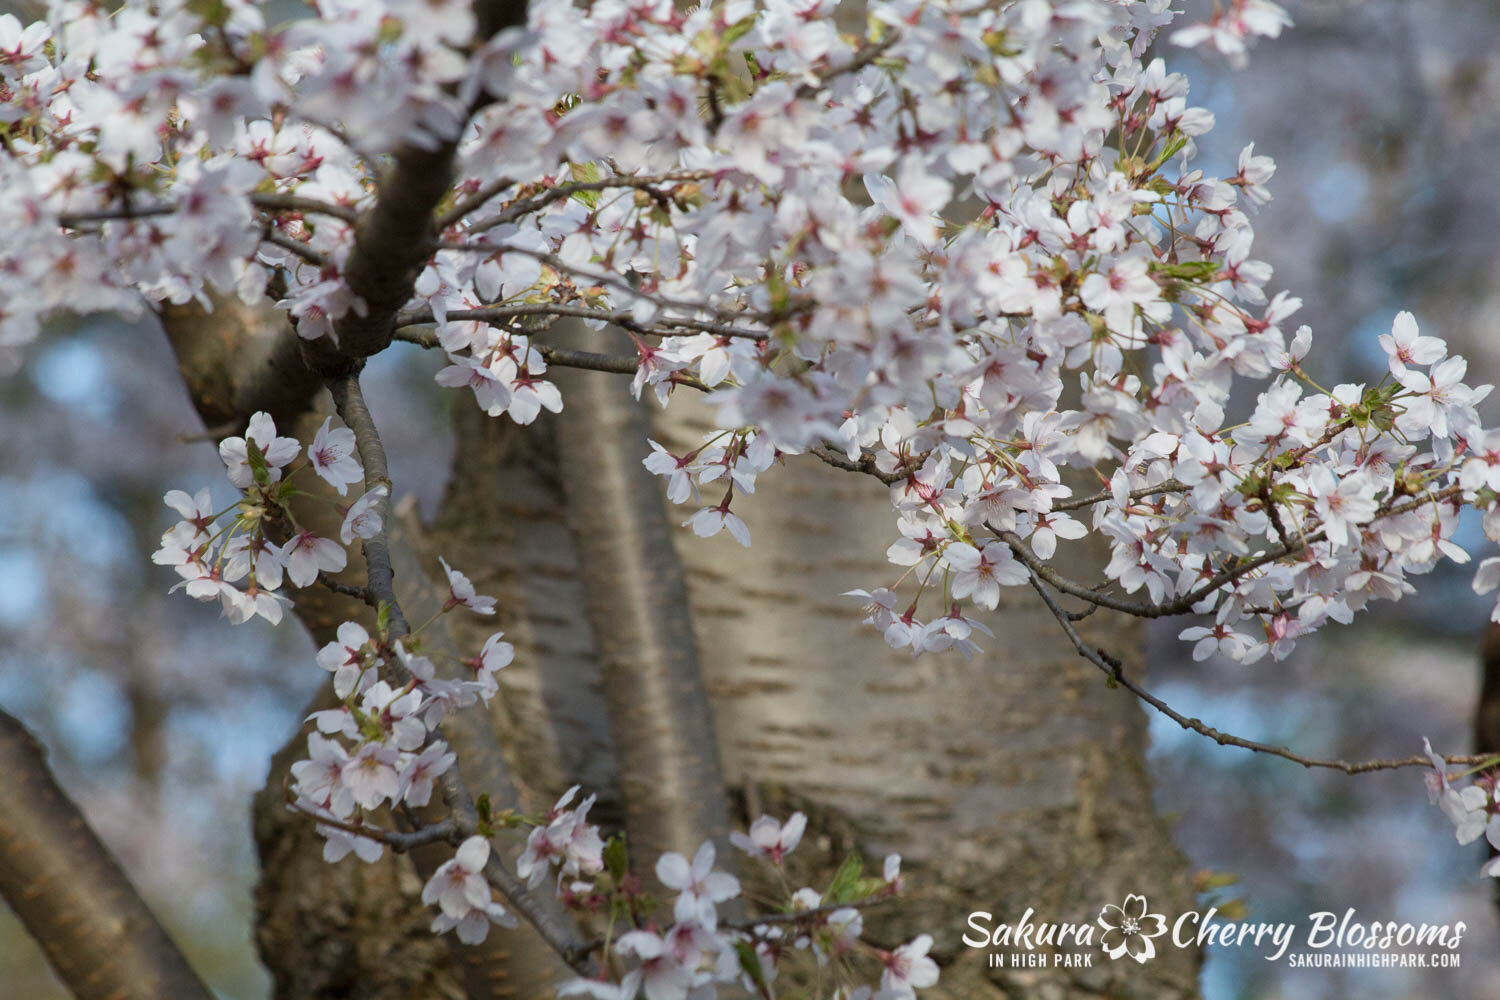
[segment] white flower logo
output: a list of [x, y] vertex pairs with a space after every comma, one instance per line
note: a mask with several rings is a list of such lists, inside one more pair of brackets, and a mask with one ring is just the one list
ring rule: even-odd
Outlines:
[[1105, 930], [1100, 945], [1112, 960], [1128, 953], [1136, 961], [1143, 964], [1157, 954], [1151, 939], [1166, 933], [1166, 921], [1161, 915], [1149, 913], [1147, 901], [1142, 895], [1129, 894], [1122, 905], [1107, 905], [1101, 910], [1096, 923]]

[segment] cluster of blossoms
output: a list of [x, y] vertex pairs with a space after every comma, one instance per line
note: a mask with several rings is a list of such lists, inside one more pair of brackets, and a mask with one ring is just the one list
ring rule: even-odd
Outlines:
[[[1141, 55], [1173, 16], [1169, 0], [870, 1], [860, 34], [839, 30], [834, 0], [726, 0], [684, 12], [669, 0], [532, 5], [527, 24], [482, 39], [463, 0], [323, 0], [312, 18], [269, 28], [258, 3], [131, 2], [115, 13], [83, 0], [51, 0], [47, 21], [28, 27], [0, 14], [0, 225], [0, 351], [27, 342], [51, 308], [138, 309], [140, 296], [179, 303], [232, 291], [250, 303], [271, 297], [310, 342], [370, 309], [345, 282], [380, 175], [406, 150], [453, 151], [457, 183], [437, 208], [437, 231], [397, 326], [449, 356], [438, 382], [471, 389], [480, 408], [525, 424], [562, 406], [544, 333], [561, 316], [631, 332], [635, 394], [707, 390], [721, 429], [686, 456], [655, 446], [645, 461], [676, 501], [701, 505], [687, 522], [698, 535], [750, 536], [733, 507], [780, 458], [803, 454], [880, 478], [892, 490], [894, 583], [855, 593], [893, 647], [972, 653], [1003, 587], [1034, 585], [1138, 614], [1209, 613], [1214, 623], [1185, 630], [1197, 656], [1283, 657], [1300, 635], [1411, 590], [1408, 578], [1467, 555], [1451, 541], [1462, 507], [1482, 509], [1486, 534], [1500, 539], [1500, 433], [1481, 427], [1463, 363], [1403, 313], [1384, 340], [1391, 371], [1379, 384], [1318, 387], [1303, 367], [1312, 334], [1287, 328], [1300, 300], [1266, 290], [1272, 269], [1254, 258], [1248, 212], [1267, 201], [1274, 163], [1247, 145], [1230, 177], [1211, 177], [1192, 163], [1214, 116], [1189, 104], [1187, 80]], [[347, 625], [319, 657], [344, 704], [322, 714], [296, 775], [298, 802], [321, 818], [331, 857], [379, 852], [364, 815], [381, 805], [425, 803], [453, 757], [431, 731], [447, 709], [490, 696], [511, 648], [496, 636], [471, 664], [473, 679], [443, 680], [416, 648]], [[283, 576], [301, 587], [346, 564], [340, 544], [302, 530], [285, 511], [298, 447], [261, 414], [221, 451], [241, 501], [216, 513], [207, 492], [167, 496], [181, 516], [155, 558], [176, 567], [190, 596], [220, 600], [233, 621], [281, 617]], [[614, 947], [632, 965], [623, 984], [580, 984], [595, 995], [673, 997], [726, 977], [763, 975], [786, 946], [776, 929], [730, 931], [714, 908], [734, 895], [709, 852], [661, 859], [657, 877], [680, 895], [672, 931], [631, 930]], [[556, 867], [559, 891], [581, 897], [605, 864], [600, 837], [568, 795], [535, 828], [518, 873], [536, 886]], [[489, 842], [476, 836], [427, 885], [442, 929], [476, 941], [505, 913], [488, 890]], [[1250, 36], [1278, 34], [1286, 15], [1266, 0], [1229, 0], [1210, 21], [1170, 36], [1240, 57]], [[341, 492], [362, 477], [349, 434], [326, 425], [307, 453], [311, 468]], [[1049, 567], [1059, 545], [1093, 531], [1110, 543], [1103, 584], [1069, 582]], [[885, 957], [884, 994], [901, 997], [936, 977], [924, 937]], [[342, 545], [378, 534], [387, 487], [377, 485], [345, 511]], [[805, 945], [827, 955], [857, 937], [859, 915], [836, 908]], [[799, 835], [771, 821], [746, 843], [776, 863]], [[448, 567], [452, 607], [494, 609]], [[1237, 377], [1259, 393], [1247, 420], [1227, 422]], [[1500, 559], [1481, 562], [1476, 588], [1500, 584]], [[1066, 468], [1100, 489], [1075, 498]]]
[[[658, 882], [674, 895], [671, 924], [660, 930], [655, 924], [621, 933], [611, 949], [626, 971], [617, 977], [575, 980], [561, 987], [560, 995], [586, 995], [607, 1000], [635, 997], [642, 989], [651, 1000], [685, 1000], [688, 996], [712, 998], [718, 985], [737, 984], [757, 995], [767, 995], [780, 967], [792, 954], [807, 953], [823, 974], [836, 967], [831, 996], [853, 1000], [904, 1000], [939, 980], [938, 968], [928, 954], [933, 939], [925, 934], [889, 952], [862, 942], [863, 922], [859, 906], [846, 903], [874, 901], [900, 892], [900, 857], [887, 856], [881, 879], [860, 878], [857, 857], [844, 865], [823, 893], [807, 886], [789, 893], [784, 910], [770, 921], [722, 921], [717, 907], [741, 898], [741, 885], [736, 877], [715, 869], [716, 847], [705, 841], [690, 860], [674, 851], [663, 854], [654, 866]], [[778, 868], [800, 842], [807, 819], [797, 812], [783, 824], [766, 815], [753, 822], [749, 834], [732, 833], [733, 844], [751, 858], [765, 859]], [[880, 988], [846, 982], [850, 959], [863, 950], [880, 965]], [[576, 902], [588, 898], [593, 888], [588, 882], [573, 882], [566, 897]]]
[[1446, 762], [1433, 751], [1429, 741], [1424, 740], [1424, 748], [1434, 770], [1426, 775], [1429, 802], [1438, 806], [1454, 825], [1458, 843], [1465, 846], [1485, 836], [1495, 856], [1484, 864], [1480, 872], [1481, 876], [1500, 877], [1500, 777], [1494, 768], [1500, 761], [1492, 761], [1487, 765], [1472, 769], [1465, 774], [1477, 774], [1473, 782], [1459, 789], [1451, 783], [1466, 775], [1451, 776]]
[[[668, 1], [543, 6], [466, 54], [474, 16], [456, 3], [320, 4], [320, 18], [268, 29], [256, 4], [130, 6], [117, 18], [83, 4], [54, 2], [49, 25], [25, 29], [0, 64], [13, 111], [3, 169], [18, 231], [38, 236], [0, 275], [26, 281], [40, 261], [49, 295], [15, 297], [45, 309], [85, 282], [97, 297], [129, 286], [176, 302], [230, 288], [253, 300], [272, 289], [304, 338], [334, 337], [339, 320], [367, 309], [342, 279], [384, 155], [397, 147], [454, 148], [458, 180], [438, 211], [440, 231], [397, 324], [429, 326], [426, 342], [449, 355], [439, 383], [470, 388], [482, 409], [524, 423], [563, 406], [537, 336], [561, 315], [625, 326], [637, 345], [635, 392], [707, 389], [723, 429], [692, 454], [647, 456], [675, 499], [702, 505], [686, 522], [700, 535], [750, 536], [732, 505], [780, 458], [813, 450], [891, 484], [900, 581], [859, 594], [888, 640], [915, 652], [975, 649], [973, 614], [1037, 578], [1070, 595], [1131, 610], [1213, 613], [1185, 638], [1243, 659], [1279, 654], [1327, 620], [1344, 621], [1373, 597], [1398, 597], [1440, 557], [1463, 557], [1450, 536], [1463, 503], [1493, 509], [1495, 494], [1461, 458], [1485, 442], [1461, 368], [1402, 319], [1390, 381], [1320, 390], [1301, 369], [1311, 334], [1284, 329], [1299, 300], [1268, 292], [1246, 212], [1267, 200], [1272, 161], [1247, 146], [1232, 177], [1211, 177], [1191, 164], [1213, 115], [1189, 104], [1186, 79], [1139, 55], [1173, 15], [1167, 0], [987, 5], [905, 0], [871, 3], [863, 35], [838, 31], [829, 0], [730, 1], [683, 13]], [[1286, 18], [1274, 4], [1244, 0], [1171, 37], [1239, 54], [1249, 36], [1278, 33]], [[1140, 603], [1047, 575], [1057, 544], [1093, 530], [1112, 544], [1104, 578]], [[1225, 424], [1234, 378], [1268, 381], [1248, 422]], [[1104, 489], [1082, 500], [1062, 480], [1070, 466]], [[0, 322], [14, 341], [35, 327], [19, 313]], [[299, 572], [337, 557], [327, 545], [298, 560]]]
[[165, 502], [183, 518], [165, 532], [152, 561], [173, 567], [183, 580], [175, 587], [202, 601], [221, 600], [224, 613], [235, 625], [259, 616], [278, 624], [288, 599], [280, 592], [284, 579], [301, 588], [315, 583], [321, 572], [340, 572], [347, 564], [346, 548], [357, 538], [371, 538], [382, 528], [380, 505], [390, 490], [383, 484], [373, 487], [348, 506], [337, 505], [343, 519], [338, 541], [299, 527], [286, 504], [299, 493], [293, 482], [298, 472], [308, 468], [344, 496], [350, 484], [363, 482], [363, 471], [356, 456], [353, 432], [325, 421], [306, 450], [307, 464], [290, 468], [303, 451], [296, 439], [278, 436], [271, 415], [260, 411], [251, 418], [245, 436], [225, 438], [219, 446], [230, 484], [243, 491], [239, 499], [225, 510], [216, 510], [207, 486], [192, 496], [178, 489], [166, 493]]
[[[479, 654], [462, 661], [463, 679], [440, 677], [433, 660], [407, 648], [421, 641], [415, 637], [390, 642], [373, 636], [358, 622], [343, 622], [334, 640], [318, 651], [318, 665], [331, 674], [338, 707], [315, 712], [309, 718], [318, 730], [307, 737], [309, 759], [292, 766], [298, 803], [342, 822], [387, 804], [421, 807], [431, 801], [433, 783], [453, 765], [453, 755], [442, 742], [430, 738], [448, 711], [496, 696], [495, 672], [510, 664], [516, 650], [497, 633], [487, 639]], [[349, 829], [324, 826], [320, 830], [329, 839], [330, 862], [354, 850], [368, 862], [380, 857], [380, 844], [367, 838], [351, 837]], [[464, 575], [450, 569], [450, 607], [462, 606], [479, 613], [493, 613], [493, 599], [475, 596]]]
[[[318, 818], [317, 830], [325, 839], [324, 858], [332, 863], [352, 852], [367, 863], [377, 861], [384, 853], [379, 828], [367, 827], [369, 814], [384, 808], [427, 806], [437, 783], [456, 762], [444, 741], [434, 736], [448, 711], [491, 699], [499, 689], [494, 675], [514, 659], [514, 647], [495, 632], [476, 656], [462, 661], [463, 680], [440, 676], [432, 659], [407, 649], [414, 637], [387, 643], [355, 622], [344, 622], [317, 655], [317, 664], [332, 675], [333, 691], [342, 704], [310, 715], [317, 728], [308, 738], [308, 757], [291, 765], [293, 807]], [[454, 928], [461, 940], [472, 944], [484, 940], [491, 922], [514, 926], [514, 920], [492, 896], [483, 872], [491, 848], [484, 837], [472, 836], [434, 874], [423, 891], [423, 902], [441, 909], [432, 927], [437, 934]], [[445, 611], [461, 606], [482, 614], [493, 614], [493, 599], [476, 594], [466, 576], [445, 566], [450, 586]], [[400, 678], [394, 686], [386, 677]]]

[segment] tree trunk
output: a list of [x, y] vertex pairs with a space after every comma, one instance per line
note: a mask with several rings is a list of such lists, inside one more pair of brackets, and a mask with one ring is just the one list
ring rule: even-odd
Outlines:
[[[723, 536], [705, 541], [675, 527], [691, 510], [668, 508], [669, 534], [652, 533], [652, 566], [684, 579], [689, 606], [655, 606], [668, 620], [641, 628], [637, 582], [614, 561], [601, 572], [597, 532], [639, 516], [619, 490], [598, 490], [559, 454], [560, 439], [624, 453], [623, 476], [647, 449], [616, 407], [605, 421], [589, 408], [610, 405], [603, 393], [574, 391], [563, 415], [522, 429], [457, 402], [458, 465], [435, 523], [422, 529], [408, 511], [396, 585], [404, 603], [442, 597], [430, 574], [442, 554], [500, 600], [497, 621], [450, 615], [438, 640], [469, 656], [499, 627], [518, 650], [487, 717], [473, 709], [464, 773], [474, 791], [539, 812], [573, 782], [600, 794], [594, 817], [612, 830], [629, 824], [631, 795], [616, 747], [639, 740], [670, 749], [660, 730], [679, 720], [633, 717], [600, 670], [602, 648], [642, 669], [682, 670], [682, 635], [694, 635], [707, 712], [690, 697], [664, 702], [715, 741], [686, 763], [686, 788], [720, 766], [740, 825], [762, 813], [807, 812], [810, 831], [793, 858], [792, 876], [820, 885], [852, 848], [877, 865], [887, 851], [903, 854], [908, 897], [867, 914], [867, 936], [888, 949], [928, 930], [944, 972], [936, 997], [1196, 997], [1197, 954], [1169, 948], [1151, 963], [1097, 961], [1084, 970], [988, 969], [987, 954], [961, 944], [971, 910], [1014, 923], [1029, 906], [1040, 920], [1091, 924], [1102, 906], [1144, 893], [1155, 912], [1174, 913], [1193, 905], [1187, 866], [1151, 805], [1142, 710], [1075, 655], [1030, 589], [1010, 588], [990, 623], [998, 635], [971, 663], [952, 653], [913, 660], [858, 624], [858, 605], [840, 592], [891, 578], [883, 553], [893, 530], [886, 490], [877, 482], [800, 456], [765, 474], [755, 495], [736, 502], [755, 539], [749, 551]], [[438, 857], [324, 864], [310, 824], [284, 810], [282, 785], [306, 738], [300, 735], [279, 755], [256, 807], [256, 834], [265, 870], [258, 895], [261, 951], [282, 996], [539, 996], [561, 971], [527, 931], [498, 931], [477, 951], [431, 940], [416, 894]], [[680, 398], [666, 415], [652, 414], [661, 442], [681, 452], [698, 445], [710, 414]], [[1098, 613], [1085, 620], [1086, 636], [1138, 665], [1143, 639], [1139, 624]], [[321, 643], [351, 610], [308, 593], [296, 610]], [[618, 652], [624, 626], [632, 633], [677, 632], [672, 648]], [[628, 390], [618, 375], [563, 373], [577, 380], [609, 380], [617, 394]], [[634, 608], [632, 622], [612, 621], [610, 607]], [[636, 852], [637, 870], [650, 871], [651, 856]], [[713, 817], [689, 823], [712, 836]], [[687, 836], [661, 829], [644, 840]]]

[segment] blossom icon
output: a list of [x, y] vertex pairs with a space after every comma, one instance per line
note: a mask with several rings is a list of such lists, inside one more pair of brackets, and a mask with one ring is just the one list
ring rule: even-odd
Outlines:
[[1127, 953], [1139, 963], [1144, 963], [1155, 956], [1156, 952], [1152, 939], [1166, 933], [1166, 920], [1160, 915], [1148, 912], [1147, 900], [1141, 895], [1129, 894], [1122, 905], [1107, 905], [1101, 910], [1096, 923], [1105, 930], [1100, 945], [1112, 960]]

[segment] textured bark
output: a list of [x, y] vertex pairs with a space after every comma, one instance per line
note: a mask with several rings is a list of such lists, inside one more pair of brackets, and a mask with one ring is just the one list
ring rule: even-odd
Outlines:
[[[403, 998], [413, 996], [526, 996], [561, 977], [561, 966], [528, 927], [492, 936], [483, 948], [467, 948], [429, 933], [432, 913], [419, 902], [422, 883], [451, 852], [440, 844], [401, 857], [390, 852], [370, 867], [351, 856], [332, 866], [321, 860], [322, 841], [306, 817], [290, 812], [284, 804], [290, 764], [305, 756], [305, 734], [298, 734], [275, 756], [266, 784], [254, 803], [254, 833], [263, 873], [257, 892], [257, 943], [280, 997]], [[163, 325], [196, 408], [219, 437], [240, 426], [278, 380], [254, 366], [297, 347], [295, 336], [275, 309], [247, 310], [222, 300], [211, 315], [190, 306], [163, 314]], [[470, 786], [489, 793], [497, 809], [519, 804], [489, 719], [477, 711], [459, 714], [453, 742]], [[392, 556], [404, 605], [421, 622], [441, 605], [447, 591], [430, 577], [439, 551], [424, 547], [415, 519], [408, 514], [392, 538]], [[294, 611], [317, 645], [331, 641], [339, 624], [352, 619], [374, 629], [373, 612], [357, 600], [316, 586], [294, 591]], [[283, 402], [277, 428], [307, 442], [330, 407], [319, 381], [295, 376], [276, 396]], [[337, 535], [338, 517], [327, 504], [306, 501], [294, 509], [300, 521], [322, 535]], [[452, 615], [423, 632], [426, 650], [439, 654], [459, 649], [448, 630]], [[366, 566], [356, 548], [342, 576], [344, 582], [362, 586]], [[477, 650], [490, 631], [464, 636], [466, 654]], [[307, 712], [334, 704], [331, 689], [326, 686]], [[324, 490], [323, 499], [338, 499], [329, 489], [309, 483], [305, 488]], [[227, 387], [262, 386], [261, 392]], [[437, 656], [440, 668], [453, 658]]]
[[0, 893], [44, 951], [59, 978], [79, 1000], [152, 1000], [163, 997], [207, 1000], [212, 996], [77, 809], [53, 778], [41, 746], [17, 719], [0, 711], [0, 772], [5, 775], [0, 813]]

